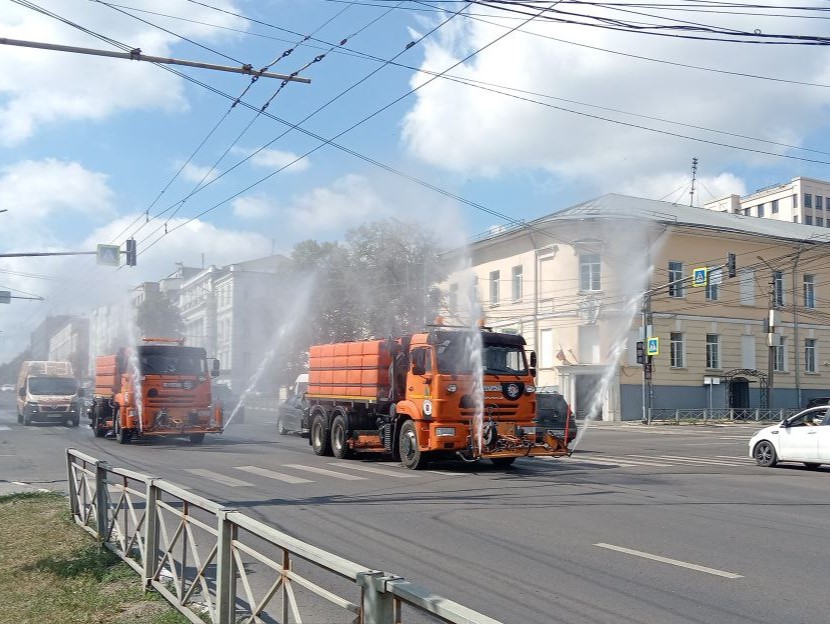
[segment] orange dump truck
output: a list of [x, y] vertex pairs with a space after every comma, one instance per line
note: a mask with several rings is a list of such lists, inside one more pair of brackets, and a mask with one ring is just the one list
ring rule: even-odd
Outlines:
[[118, 349], [117, 354], [101, 356], [96, 359], [93, 403], [90, 412], [91, 426], [96, 436], [103, 437], [112, 432], [119, 443], [125, 444], [138, 437], [169, 436], [187, 436], [193, 444], [202, 443], [206, 433], [221, 433], [223, 428], [221, 407], [212, 408], [210, 377], [218, 375], [219, 363], [214, 359], [212, 369], [208, 369], [205, 349], [184, 346], [181, 339], [145, 338], [143, 345]]
[[[482, 329], [477, 337], [475, 330], [435, 325], [425, 332], [393, 340], [374, 340], [312, 346], [309, 355], [309, 383], [306, 398], [310, 445], [316, 454], [345, 458], [356, 452], [390, 453], [409, 469], [419, 469], [432, 459], [460, 458], [469, 462], [485, 458], [500, 466], [510, 466], [518, 457], [568, 455], [567, 442], [535, 424], [536, 408], [534, 378], [535, 354], [526, 355], [524, 337]], [[476, 390], [477, 362], [481, 362], [483, 385]]]

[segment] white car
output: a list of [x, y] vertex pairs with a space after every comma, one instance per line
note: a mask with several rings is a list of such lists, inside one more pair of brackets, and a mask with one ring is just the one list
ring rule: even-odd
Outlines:
[[756, 433], [749, 441], [749, 456], [755, 459], [758, 466], [769, 467], [775, 466], [778, 462], [799, 462], [812, 469], [817, 468], [823, 464], [830, 464], [830, 410], [826, 405], [807, 409], [783, 421], [779, 424], [767, 427]]

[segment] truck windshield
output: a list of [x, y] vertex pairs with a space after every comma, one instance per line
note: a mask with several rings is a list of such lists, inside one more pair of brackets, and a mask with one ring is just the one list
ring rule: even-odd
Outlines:
[[178, 347], [151, 347], [139, 347], [139, 358], [141, 374], [150, 374], [179, 375], [205, 376], [207, 372], [204, 350], [198, 348]]
[[74, 395], [77, 390], [77, 383], [74, 378], [56, 377], [31, 377], [28, 381], [28, 386], [29, 392], [33, 395]]
[[[484, 338], [481, 359], [485, 374], [504, 375], [517, 375], [522, 376], [528, 374], [523, 348], [518, 345], [498, 344]], [[470, 333], [459, 333], [455, 336], [446, 338], [436, 345], [438, 369], [440, 373], [449, 374], [470, 374], [472, 370], [472, 359]]]

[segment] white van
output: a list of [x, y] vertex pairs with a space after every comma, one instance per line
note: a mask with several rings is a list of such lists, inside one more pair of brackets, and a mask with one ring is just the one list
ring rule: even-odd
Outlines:
[[22, 364], [16, 389], [17, 397], [17, 411], [18, 423], [29, 425], [36, 421], [43, 422], [53, 422], [58, 421], [73, 427], [77, 427], [86, 404], [82, 401], [83, 392], [74, 376], [70, 362], [52, 361], [27, 361]]

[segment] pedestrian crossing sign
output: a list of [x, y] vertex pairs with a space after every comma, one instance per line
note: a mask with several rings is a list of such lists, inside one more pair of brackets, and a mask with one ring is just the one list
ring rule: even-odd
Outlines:
[[693, 287], [703, 287], [707, 286], [708, 280], [708, 267], [701, 267], [699, 268], [695, 268], [693, 272]]
[[97, 249], [97, 264], [109, 266], [119, 266], [120, 256], [120, 247], [117, 245], [112, 245], [98, 244]]
[[659, 337], [649, 337], [647, 343], [647, 356], [655, 356], [659, 355]]

